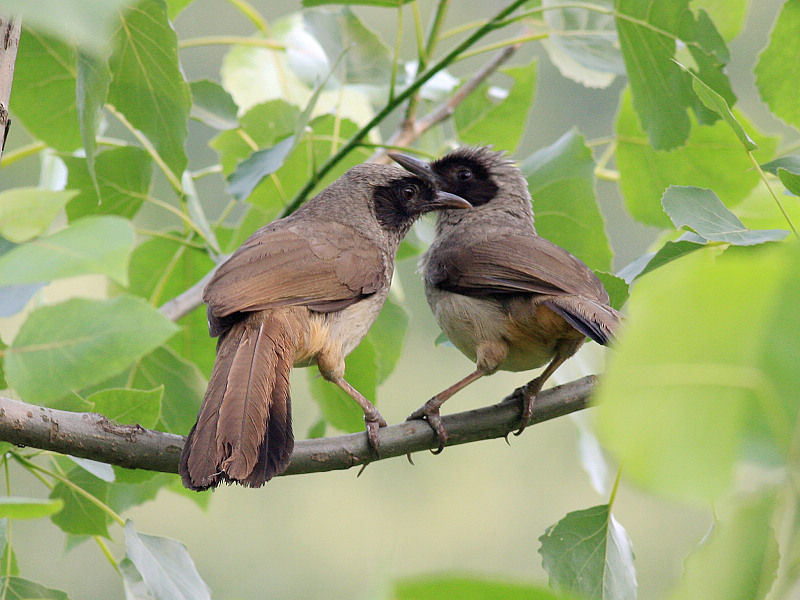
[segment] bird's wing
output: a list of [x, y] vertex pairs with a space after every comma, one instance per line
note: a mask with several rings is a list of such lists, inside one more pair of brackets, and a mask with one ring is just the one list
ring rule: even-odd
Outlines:
[[468, 244], [451, 244], [439, 247], [429, 258], [428, 279], [431, 284], [446, 290], [467, 295], [491, 295], [526, 292], [552, 295], [575, 294], [608, 303], [608, 296], [600, 281], [586, 265], [568, 252], [542, 238], [532, 234], [511, 233], [507, 235], [497, 235]]
[[338, 223], [328, 222], [312, 226], [278, 221], [267, 226], [254, 234], [226, 261], [218, 269], [204, 290], [203, 299], [208, 305], [209, 317], [223, 318], [234, 313], [256, 311], [279, 306], [304, 305], [316, 311], [327, 312], [342, 309], [378, 291], [388, 284], [386, 260], [378, 247], [353, 229]]

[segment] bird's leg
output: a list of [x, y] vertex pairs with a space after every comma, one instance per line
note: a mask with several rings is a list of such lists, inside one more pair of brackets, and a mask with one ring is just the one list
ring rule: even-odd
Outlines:
[[379, 428], [387, 426], [387, 423], [374, 405], [352, 386], [342, 377], [335, 377], [329, 380], [338, 386], [354, 400], [361, 408], [364, 413], [364, 417], [369, 444], [379, 457], [379, 445], [378, 432]]
[[522, 410], [520, 428], [513, 434], [518, 436], [525, 430], [531, 418], [535, 399], [537, 395], [541, 390], [545, 382], [560, 365], [571, 356], [571, 354], [558, 352], [542, 373], [537, 377], [517, 390], [514, 395], [521, 392], [522, 398]]
[[448, 440], [448, 435], [441, 421], [440, 412], [441, 405], [448, 399], [456, 393], [485, 374], [484, 370], [478, 369], [466, 376], [466, 377], [436, 395], [429, 400], [421, 407], [410, 415], [406, 420], [425, 419], [437, 435], [439, 444], [437, 450], [432, 452], [437, 455], [442, 451]]

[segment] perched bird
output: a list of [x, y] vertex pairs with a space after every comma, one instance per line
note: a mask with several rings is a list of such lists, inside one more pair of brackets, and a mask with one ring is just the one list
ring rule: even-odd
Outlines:
[[542, 373], [520, 389], [523, 405], [519, 435], [530, 419], [535, 397], [551, 374], [580, 348], [587, 336], [600, 344], [607, 344], [620, 321], [620, 314], [609, 305], [609, 297], [601, 282], [585, 264], [565, 250], [538, 236], [535, 229], [531, 201], [526, 182], [518, 168], [501, 153], [483, 147], [458, 149], [429, 164], [405, 155], [391, 154], [392, 158], [411, 172], [424, 177], [433, 177], [440, 189], [459, 195], [470, 202], [474, 209], [462, 212], [445, 210], [439, 213], [433, 242], [420, 261], [427, 300], [442, 330], [456, 347], [476, 364], [476, 370], [430, 399], [408, 419], [426, 418], [439, 437], [439, 453], [449, 439], [440, 419], [440, 407], [451, 396], [472, 382], [497, 370], [522, 371], [547, 365]]
[[418, 215], [432, 210], [469, 208], [469, 204], [459, 197], [436, 189], [429, 176], [419, 178], [395, 166], [364, 164], [352, 168], [291, 215], [256, 230], [231, 257], [220, 265], [203, 292], [211, 336], [219, 336], [216, 359], [196, 424], [190, 432], [180, 460], [179, 471], [185, 487], [201, 491], [227, 481], [257, 488], [287, 468], [293, 448], [289, 380], [290, 368], [316, 363], [322, 376], [345, 391], [363, 409], [370, 444], [377, 452], [379, 427], [387, 425], [376, 408], [344, 379], [345, 358], [359, 343], [377, 317], [388, 294], [398, 245]]

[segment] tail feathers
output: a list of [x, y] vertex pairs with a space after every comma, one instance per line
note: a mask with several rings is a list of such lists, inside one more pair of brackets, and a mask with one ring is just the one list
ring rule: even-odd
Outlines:
[[291, 424], [291, 414], [288, 376], [293, 363], [295, 339], [284, 317], [271, 313], [254, 315], [234, 325], [220, 341], [217, 358], [197, 423], [190, 433], [182, 455], [179, 470], [185, 486], [191, 489], [201, 490], [216, 486], [221, 482], [236, 483], [251, 487], [259, 487], [288, 466], [294, 442]]
[[543, 303], [560, 315], [571, 325], [576, 329], [599, 344], [606, 345], [613, 339], [614, 333], [622, 318], [621, 314], [610, 306], [579, 296], [564, 295], [566, 296], [554, 296]]

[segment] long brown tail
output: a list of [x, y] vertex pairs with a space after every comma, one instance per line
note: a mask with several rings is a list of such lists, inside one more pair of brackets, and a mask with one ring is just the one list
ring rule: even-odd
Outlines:
[[196, 424], [191, 430], [181, 456], [179, 472], [186, 487], [198, 491], [217, 486], [221, 482], [236, 483], [257, 488], [287, 468], [293, 448], [294, 441], [291, 423], [289, 376], [295, 353], [296, 338], [286, 318], [277, 311], [265, 311], [252, 314], [236, 324], [220, 338], [216, 360]]

